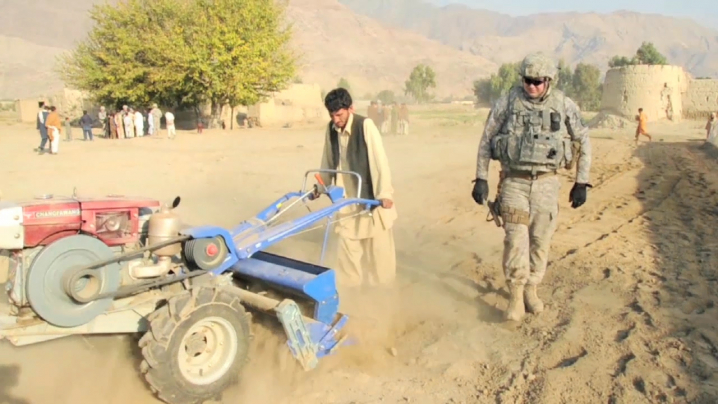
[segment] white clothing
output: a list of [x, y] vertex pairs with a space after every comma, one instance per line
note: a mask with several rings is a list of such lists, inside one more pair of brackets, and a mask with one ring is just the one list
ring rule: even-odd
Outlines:
[[165, 114], [167, 131], [168, 131], [168, 138], [173, 138], [176, 134], [174, 121], [175, 119], [174, 115], [170, 112], [168, 110]]
[[144, 119], [142, 114], [138, 111], [136, 111], [134, 115], [134, 123], [136, 136], [139, 137], [144, 136]]
[[123, 118], [125, 129], [125, 137], [128, 138], [134, 137], [134, 136], [133, 121], [132, 117], [128, 114], [123, 117]]
[[59, 129], [53, 126], [49, 126], [48, 129], [53, 131], [52, 132], [53, 139], [54, 140], [50, 141], [50, 151], [53, 153], [57, 153], [59, 148], [60, 138], [60, 134]]

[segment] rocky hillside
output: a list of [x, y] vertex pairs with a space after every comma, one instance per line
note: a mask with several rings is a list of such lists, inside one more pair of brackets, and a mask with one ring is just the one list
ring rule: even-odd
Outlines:
[[699, 25], [693, 20], [630, 12], [616, 12], [609, 14], [585, 13], [550, 13], [519, 17], [514, 17], [485, 10], [475, 9], [460, 5], [437, 7], [420, 0], [339, 0], [358, 13], [372, 17], [392, 26], [410, 30], [453, 47], [484, 57], [497, 63], [517, 61], [527, 53], [539, 48], [548, 51], [570, 63], [586, 62], [597, 64], [604, 70], [608, 68], [607, 61], [614, 55], [633, 55], [643, 41], [653, 42], [659, 51], [665, 54], [671, 63], [681, 65], [697, 76], [718, 76], [718, 32]]
[[[461, 96], [471, 94], [471, 84], [474, 79], [496, 69], [496, 65], [482, 57], [461, 51], [407, 30], [390, 28], [369, 17], [358, 15], [335, 0], [291, 0], [287, 18], [294, 23], [295, 31], [294, 45], [302, 55], [302, 77], [305, 82], [316, 82], [326, 89], [333, 88], [341, 77], [347, 78], [356, 95], [388, 89], [399, 91], [414, 66], [419, 63], [430, 63], [437, 72], [438, 87], [436, 92], [441, 96]], [[92, 25], [87, 13], [94, 0], [68, 0], [59, 8], [47, 0], [34, 0], [30, 2], [20, 2], [16, 0], [0, 0], [0, 99], [38, 96], [62, 87], [62, 83], [51, 73], [55, 55], [72, 48], [75, 43], [83, 38]]]
[[[540, 48], [547, 49], [573, 63], [580, 61], [595, 63], [605, 69], [608, 58], [616, 54], [632, 55], [643, 40], [650, 40], [675, 63], [683, 65], [696, 75], [718, 75], [718, 32], [701, 27], [688, 20], [632, 13], [596, 14], [545, 14], [515, 18], [501, 14], [458, 6], [435, 7], [419, 0], [291, 0], [288, 13], [295, 30], [294, 46], [302, 55], [302, 77], [305, 82], [316, 82], [326, 89], [332, 88], [341, 77], [347, 77], [356, 96], [387, 89], [400, 91], [412, 68], [419, 63], [429, 63], [437, 72], [438, 87], [436, 92], [440, 97], [470, 95], [472, 80], [492, 73], [500, 63], [518, 60], [527, 52]], [[50, 93], [63, 86], [52, 72], [56, 55], [68, 50], [85, 37], [92, 24], [87, 12], [92, 4], [103, 0], [67, 0], [60, 5], [48, 0], [21, 1], [17, 0], [0, 0], [0, 99], [24, 98]]]

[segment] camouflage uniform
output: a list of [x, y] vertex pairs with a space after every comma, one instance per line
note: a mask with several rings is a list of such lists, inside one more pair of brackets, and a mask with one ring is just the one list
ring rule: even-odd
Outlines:
[[[543, 310], [543, 304], [536, 295], [536, 287], [543, 279], [546, 269], [551, 239], [557, 227], [558, 197], [561, 185], [556, 171], [561, 168], [571, 168], [578, 158], [576, 184], [588, 184], [591, 161], [591, 152], [588, 130], [581, 122], [579, 107], [559, 90], [551, 87], [557, 75], [556, 67], [550, 59], [540, 54], [528, 55], [522, 65], [522, 76], [532, 78], [549, 77], [546, 92], [540, 98], [530, 99], [520, 84], [495, 103], [488, 117], [478, 150], [476, 180], [488, 180], [489, 160], [499, 160], [502, 166], [500, 193], [497, 197], [505, 230], [503, 268], [512, 297], [505, 317], [511, 320], [520, 320], [526, 309], [535, 314]], [[583, 189], [585, 202], [585, 185], [580, 185]], [[578, 208], [583, 201], [573, 206]]]

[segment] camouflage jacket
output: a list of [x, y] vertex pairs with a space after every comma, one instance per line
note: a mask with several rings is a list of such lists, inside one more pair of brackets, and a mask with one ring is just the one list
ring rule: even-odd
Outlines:
[[[577, 168], [576, 183], [588, 183], [591, 163], [591, 147], [588, 129], [582, 122], [579, 108], [575, 102], [568, 97], [564, 97], [565, 101], [565, 108], [567, 115], [565, 123], [572, 141], [580, 145]], [[479, 146], [477, 158], [476, 178], [488, 179], [488, 171], [491, 158], [491, 139], [498, 134], [501, 128], [509, 117], [509, 93], [496, 100], [487, 118]], [[510, 91], [523, 91], [522, 87], [515, 87]]]

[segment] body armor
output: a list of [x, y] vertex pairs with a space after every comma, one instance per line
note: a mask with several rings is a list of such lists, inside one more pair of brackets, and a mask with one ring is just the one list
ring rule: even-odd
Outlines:
[[529, 172], [534, 175], [538, 173], [554, 172], [561, 168], [570, 168], [573, 164], [572, 142], [566, 126], [567, 115], [564, 102], [565, 96], [563, 92], [554, 88], [545, 100], [539, 103], [533, 103], [525, 98], [522, 87], [516, 87], [509, 92], [506, 118], [498, 133], [491, 140], [491, 158], [500, 161], [502, 165], [512, 171]]

